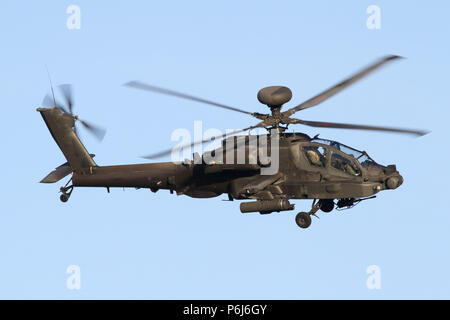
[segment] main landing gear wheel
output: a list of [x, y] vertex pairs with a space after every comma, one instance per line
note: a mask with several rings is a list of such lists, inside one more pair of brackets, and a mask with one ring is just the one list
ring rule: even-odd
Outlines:
[[334, 208], [335, 205], [333, 200], [331, 199], [323, 199], [319, 201], [320, 210], [327, 213], [331, 212]]
[[297, 214], [295, 219], [297, 224], [300, 228], [308, 228], [311, 224], [311, 217], [309, 213], [303, 212], [301, 212]]
[[311, 210], [308, 212], [301, 212], [297, 214], [295, 219], [297, 224], [300, 228], [308, 228], [311, 224], [311, 215], [313, 215], [317, 217], [316, 213], [320, 208], [320, 202], [321, 201], [317, 202], [317, 199], [314, 199]]

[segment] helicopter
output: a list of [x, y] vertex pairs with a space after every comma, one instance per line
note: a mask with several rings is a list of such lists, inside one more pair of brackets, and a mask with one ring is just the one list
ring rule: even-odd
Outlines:
[[[289, 125], [299, 124], [314, 127], [381, 131], [422, 136], [429, 132], [421, 130], [353, 124], [311, 121], [291, 117], [296, 113], [318, 105], [388, 63], [403, 58], [396, 55], [387, 55], [342, 81], [302, 103], [283, 111], [281, 107], [292, 99], [292, 90], [283, 86], [272, 86], [261, 89], [257, 96], [258, 100], [269, 108], [270, 113], [264, 114], [245, 110], [186, 94], [136, 81], [125, 83], [127, 87], [169, 95], [248, 115], [259, 120], [256, 125], [145, 156], [146, 159], [156, 159], [187, 148], [222, 139], [220, 147], [200, 155], [194, 152], [192, 160], [106, 166], [98, 166], [77, 135], [76, 122], [80, 124], [101, 140], [105, 134], [105, 130], [86, 121], [73, 114], [72, 90], [70, 85], [60, 86], [66, 104], [57, 103], [52, 87], [53, 100], [49, 94], [45, 97], [41, 107], [37, 108], [45, 122], [52, 136], [68, 161], [43, 178], [40, 183], [54, 183], [71, 174], [70, 180], [60, 189], [62, 202], [68, 201], [75, 187], [106, 187], [108, 194], [113, 187], [146, 188], [154, 192], [169, 190], [171, 194], [184, 195], [194, 198], [211, 198], [226, 194], [229, 200], [251, 200], [240, 203], [241, 213], [258, 212], [262, 214], [294, 210], [296, 206], [290, 202], [296, 199], [313, 199], [310, 211], [296, 213], [295, 222], [301, 228], [308, 228], [318, 211], [327, 212], [351, 208], [362, 201], [375, 198], [377, 193], [384, 190], [395, 190], [403, 184], [403, 177], [394, 165], [380, 165], [366, 153], [335, 141], [314, 137], [298, 132], [285, 132]], [[241, 134], [257, 128], [267, 128], [267, 134], [247, 135]], [[254, 137], [263, 147], [255, 147]]]

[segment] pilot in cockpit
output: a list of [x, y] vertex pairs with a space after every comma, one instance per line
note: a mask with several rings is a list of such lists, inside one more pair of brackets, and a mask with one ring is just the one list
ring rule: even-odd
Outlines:
[[308, 158], [308, 159], [311, 163], [312, 164], [316, 166], [323, 167], [323, 164], [321, 160], [321, 157], [318, 150], [316, 149], [311, 148], [306, 151], [306, 154]]

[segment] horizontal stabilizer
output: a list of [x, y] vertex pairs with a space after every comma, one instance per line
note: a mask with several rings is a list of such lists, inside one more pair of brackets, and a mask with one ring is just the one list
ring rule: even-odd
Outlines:
[[67, 162], [62, 165], [58, 167], [50, 173], [43, 179], [39, 182], [42, 183], [54, 183], [60, 180], [65, 177], [73, 171], [68, 162]]
[[[50, 173], [43, 179], [39, 182], [42, 183], [54, 183], [62, 179], [74, 171], [70, 166], [71, 165], [67, 162], [58, 167]], [[95, 154], [90, 154], [91, 158], [95, 157]]]

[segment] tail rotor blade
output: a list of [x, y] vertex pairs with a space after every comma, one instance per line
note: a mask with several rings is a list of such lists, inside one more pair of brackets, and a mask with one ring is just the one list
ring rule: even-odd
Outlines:
[[76, 119], [91, 133], [100, 141], [102, 141], [106, 133], [106, 129], [103, 128], [88, 122], [84, 120]]
[[73, 114], [73, 103], [72, 86], [69, 84], [62, 84], [64, 85], [60, 85], [59, 87], [62, 93], [64, 98], [70, 114]]
[[[93, 124], [84, 120], [79, 119], [76, 115], [73, 114], [73, 107], [74, 103], [72, 89], [72, 85], [68, 84], [63, 84], [59, 86], [59, 87], [65, 102], [66, 108], [64, 105], [57, 101], [48, 94], [44, 98], [42, 102], [42, 107], [50, 107], [59, 109], [63, 113], [71, 116], [75, 121], [80, 123], [84, 127], [100, 141], [105, 137], [106, 131], [105, 129], [99, 126]], [[78, 130], [75, 125], [74, 130], [75, 133], [78, 137]], [[53, 94], [53, 87], [52, 92]]]
[[54, 106], [54, 102], [50, 95], [51, 94], [47, 94], [44, 98], [42, 102], [42, 106], [45, 107], [52, 107]]
[[51, 96], [52, 95], [47, 94], [44, 98], [42, 102], [42, 106], [45, 107], [54, 107], [58, 108], [61, 112], [68, 114], [70, 114], [68, 110], [62, 106], [62, 105], [59, 101], [55, 100], [55, 102]]

